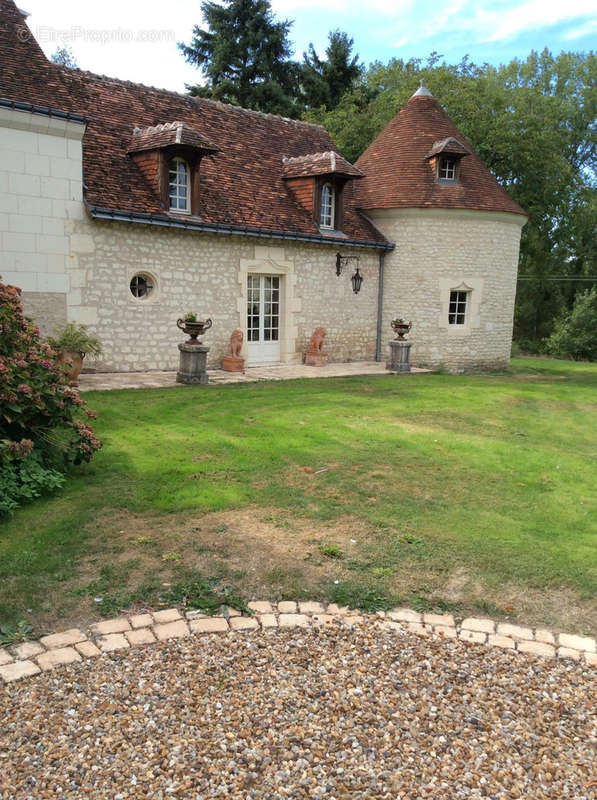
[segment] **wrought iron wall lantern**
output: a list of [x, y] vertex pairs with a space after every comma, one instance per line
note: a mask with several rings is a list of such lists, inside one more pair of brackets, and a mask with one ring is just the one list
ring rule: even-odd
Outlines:
[[363, 277], [360, 273], [358, 266], [356, 271], [351, 278], [352, 285], [354, 293], [357, 294], [360, 292], [361, 286], [363, 281]]
[[356, 264], [358, 269], [359, 260], [359, 256], [343, 256], [338, 252], [336, 256], [336, 275], [339, 276], [341, 275], [345, 267], [353, 260]]

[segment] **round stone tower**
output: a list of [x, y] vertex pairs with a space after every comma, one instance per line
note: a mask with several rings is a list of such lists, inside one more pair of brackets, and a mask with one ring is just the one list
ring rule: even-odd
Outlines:
[[403, 108], [390, 122], [359, 159], [356, 165], [365, 175], [356, 188], [358, 205], [387, 239], [397, 244], [394, 251], [385, 256], [382, 316], [383, 332], [391, 339], [390, 321], [398, 315], [412, 321], [412, 363], [418, 366], [444, 367], [451, 371], [497, 368], [507, 365], [510, 355], [520, 236], [527, 214], [502, 188], [423, 83]]

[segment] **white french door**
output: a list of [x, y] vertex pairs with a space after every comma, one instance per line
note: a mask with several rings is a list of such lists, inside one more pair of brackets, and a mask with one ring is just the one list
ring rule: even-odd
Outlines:
[[280, 276], [249, 274], [247, 288], [247, 330], [248, 362], [249, 366], [280, 363]]

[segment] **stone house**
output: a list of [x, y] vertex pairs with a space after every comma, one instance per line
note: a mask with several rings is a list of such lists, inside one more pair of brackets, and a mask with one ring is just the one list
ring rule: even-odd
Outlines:
[[45, 333], [64, 321], [84, 322], [102, 341], [105, 353], [97, 368], [110, 371], [173, 370], [178, 362], [176, 319], [191, 311], [214, 320], [206, 340], [212, 366], [218, 366], [234, 329], [242, 329], [248, 365], [301, 362], [314, 328], [327, 329], [326, 348], [330, 361], [385, 360], [394, 316], [412, 319], [413, 364], [460, 370], [504, 366], [510, 353], [520, 233], [527, 216], [498, 183], [426, 88], [421, 87], [353, 166], [342, 157], [322, 127], [54, 65], [46, 59], [12, 0], [0, 0], [0, 272], [4, 281], [21, 287], [25, 307]]

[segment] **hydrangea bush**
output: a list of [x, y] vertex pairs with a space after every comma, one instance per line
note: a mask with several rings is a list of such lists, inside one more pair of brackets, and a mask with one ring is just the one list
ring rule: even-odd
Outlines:
[[0, 516], [10, 512], [20, 504], [62, 485], [68, 466], [88, 461], [101, 446], [92, 429], [82, 418], [84, 413], [93, 419], [95, 412], [87, 410], [77, 391], [69, 385], [66, 368], [57, 361], [55, 351], [41, 339], [39, 330], [23, 312], [19, 289], [3, 284], [0, 278]]

